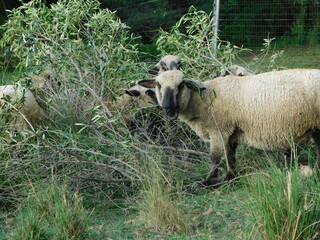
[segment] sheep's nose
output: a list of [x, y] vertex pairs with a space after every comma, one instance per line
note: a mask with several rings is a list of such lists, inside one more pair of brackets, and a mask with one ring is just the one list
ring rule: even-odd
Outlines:
[[165, 115], [171, 118], [176, 116], [176, 112], [174, 108], [165, 108], [163, 109], [165, 114]]

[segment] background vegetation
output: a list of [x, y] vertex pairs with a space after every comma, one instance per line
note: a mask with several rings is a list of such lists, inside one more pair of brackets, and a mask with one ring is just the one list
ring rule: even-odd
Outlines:
[[[286, 165], [282, 154], [277, 152], [263, 152], [241, 146], [237, 153], [239, 176], [232, 182], [215, 189], [205, 189], [198, 183], [206, 177], [209, 159], [206, 145], [186, 126], [178, 121], [170, 122], [162, 118], [159, 109], [114, 109], [110, 115], [110, 103], [118, 101], [130, 82], [149, 77], [147, 71], [157, 62], [140, 42], [139, 37], [133, 34], [136, 30], [128, 27], [129, 18], [138, 14], [127, 10], [129, 6], [138, 5], [147, 13], [151, 13], [147, 6], [117, 1], [108, 1], [112, 8], [123, 7], [128, 19], [122, 22], [117, 15], [121, 15], [120, 8], [116, 13], [106, 8], [97, 1], [76, 0], [72, 1], [62, 0], [50, 5], [38, 0], [32, 0], [12, 10], [2, 28], [1, 46], [5, 54], [5, 62], [1, 67], [1, 82], [27, 86], [34, 92], [40, 105], [46, 110], [46, 121], [34, 130], [28, 129], [17, 132], [1, 121], [0, 166], [0, 239], [217, 239], [316, 239], [319, 235], [319, 181], [315, 174], [307, 178], [301, 175], [296, 157]], [[219, 40], [219, 51], [216, 56], [212, 47], [213, 38], [210, 13], [192, 7], [186, 10], [190, 1], [181, 6], [170, 1], [161, 3], [166, 10], [162, 14], [151, 14], [162, 16], [161, 22], [166, 22], [165, 14], [171, 9], [185, 13], [152, 36], [158, 57], [168, 54], [176, 54], [182, 58], [184, 72], [189, 78], [204, 79], [212, 78], [227, 66], [237, 62], [255, 72], [294, 67], [318, 67], [318, 48], [310, 50], [299, 49], [299, 58], [295, 55], [298, 50], [294, 47], [285, 52], [272, 49], [272, 39], [265, 38], [258, 52], [234, 46], [230, 42]], [[32, 76], [40, 73], [49, 68], [53, 72], [43, 91], [35, 88]], [[300, 152], [293, 156], [305, 158], [313, 166], [314, 148], [308, 146], [295, 146]], [[134, 121], [129, 126], [124, 118], [131, 116]], [[2, 108], [1, 117], [8, 111]], [[153, 1], [154, 7], [161, 2]]]
[[[233, 0], [229, 0], [220, 2], [220, 13], [219, 32], [221, 39], [227, 40], [239, 46], [254, 47], [259, 47], [267, 37], [281, 39], [281, 43], [290, 44], [318, 44], [320, 23], [319, 10], [320, 5], [319, 0], [277, 0], [269, 1], [265, 0], [259, 1]], [[130, 27], [130, 31], [140, 36], [143, 43], [148, 44], [152, 43], [157, 33], [157, 29], [161, 28], [167, 31], [180, 19], [183, 14], [187, 13], [190, 6], [195, 6], [198, 10], [202, 10], [209, 13], [213, 10], [213, 5], [214, 1], [198, 0], [179, 0], [175, 1], [169, 0], [165, 1], [159, 0], [144, 1], [134, 0], [100, 0], [101, 7], [106, 8], [117, 12], [117, 16]], [[22, 4], [17, 0], [9, 1], [1, 0], [0, 9], [0, 23], [4, 22], [7, 15], [4, 9], [12, 9]], [[49, 6], [58, 0], [47, 0], [45, 5]]]

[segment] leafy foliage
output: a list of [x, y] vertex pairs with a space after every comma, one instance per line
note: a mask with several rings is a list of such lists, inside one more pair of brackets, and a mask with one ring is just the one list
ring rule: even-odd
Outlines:
[[[126, 26], [110, 10], [101, 10], [97, 1], [76, 0], [72, 1], [60, 1], [48, 8], [41, 1], [35, 0], [24, 4], [11, 12], [11, 17], [3, 27], [6, 31], [1, 44], [8, 45], [19, 60], [19, 66], [28, 76], [46, 69], [52, 72], [51, 78], [47, 80], [45, 89], [38, 91], [33, 84], [32, 76], [20, 79], [19, 84], [26, 85], [33, 89], [41, 106], [46, 110], [47, 120], [37, 131], [21, 131], [22, 136], [12, 134], [1, 147], [3, 157], [0, 162], [0, 166], [6, 166], [0, 174], [2, 179], [7, 179], [3, 184], [3, 191], [10, 188], [3, 201], [15, 204], [25, 197], [29, 186], [28, 181], [36, 181], [39, 176], [46, 178], [51, 171], [57, 176], [66, 176], [78, 186], [85, 190], [86, 195], [99, 199], [104, 198], [118, 199], [132, 194], [132, 183], [139, 181], [146, 175], [141, 159], [148, 157], [153, 158], [156, 151], [148, 148], [154, 143], [178, 147], [186, 147], [204, 146], [204, 144], [194, 141], [197, 137], [178, 122], [170, 124], [162, 120], [158, 110], [154, 109], [156, 118], [147, 118], [149, 111], [132, 118], [137, 122], [130, 131], [123, 121], [123, 117], [128, 117], [138, 109], [129, 109], [125, 112], [126, 116], [121, 115], [121, 109], [116, 109], [110, 114], [110, 103], [115, 101], [125, 82], [139, 79], [147, 73], [146, 63], [138, 63], [136, 47], [132, 42]], [[172, 163], [179, 178], [188, 179], [189, 182], [202, 176], [194, 172], [192, 178], [183, 172], [177, 161]], [[163, 153], [165, 166], [171, 160], [172, 148]], [[185, 161], [188, 155], [182, 151], [175, 154], [178, 159]], [[159, 121], [154, 124], [160, 129], [150, 131], [149, 126], [152, 121]], [[187, 141], [183, 143], [177, 139], [179, 135]], [[18, 142], [13, 146], [10, 142]]]
[[[31, 67], [36, 68], [36, 70], [49, 68], [54, 70], [57, 75], [61, 75], [68, 74], [68, 82], [81, 82], [83, 83], [94, 82], [96, 86], [101, 86], [102, 82], [106, 81], [111, 82], [120, 72], [122, 77], [123, 73], [130, 72], [130, 66], [135, 66], [135, 57], [136, 51], [135, 46], [130, 44], [131, 38], [127, 31], [128, 27], [118, 19], [114, 13], [107, 9], [99, 9], [99, 1], [60, 1], [47, 8], [41, 0], [33, 0], [11, 11], [9, 20], [3, 26], [5, 32], [2, 41], [2, 46], [9, 45], [11, 49], [20, 60], [20, 68]], [[97, 77], [94, 81], [90, 78], [93, 74]], [[117, 81], [122, 80], [117, 77]], [[124, 75], [124, 80], [127, 80]]]
[[240, 52], [244, 50], [235, 46], [231, 46], [229, 42], [225, 42], [220, 40], [218, 42], [218, 49], [216, 52], [214, 48], [214, 43], [217, 39], [212, 30], [212, 22], [211, 15], [206, 13], [205, 11], [199, 11], [192, 7], [191, 6], [188, 13], [181, 17], [181, 19], [172, 27], [171, 31], [167, 32], [163, 30], [160, 30], [160, 35], [156, 42], [158, 49], [163, 55], [167, 54], [171, 54], [180, 56], [184, 65], [183, 69], [188, 75], [198, 79], [212, 78], [217, 75], [228, 66], [230, 66], [237, 58]]
[[[109, 118], [105, 113], [109, 110], [106, 104], [112, 101], [127, 81], [134, 80], [145, 71], [138, 65], [135, 45], [131, 44], [131, 37], [127, 31], [128, 27], [119, 20], [112, 11], [100, 9], [98, 1], [87, 1], [83, 0], [69, 1], [61, 1], [48, 7], [41, 1], [35, 0], [24, 4], [17, 9], [13, 9], [7, 22], [3, 27], [5, 33], [1, 42], [3, 46], [8, 46], [19, 60], [19, 68], [29, 76], [49, 68], [53, 75], [47, 81], [44, 90], [35, 91], [29, 77], [21, 78], [19, 84], [26, 85], [33, 88], [39, 102], [46, 111], [47, 118], [43, 127], [35, 132], [25, 130], [18, 134], [12, 134], [0, 144], [2, 158], [0, 162], [2, 183], [0, 188], [3, 193], [3, 202], [17, 204], [26, 194], [29, 184], [17, 184], [21, 182], [26, 183], [27, 178], [36, 180], [36, 176], [48, 176], [48, 168], [54, 162], [60, 176], [71, 172], [80, 163], [72, 162], [71, 158], [81, 159], [83, 153], [83, 159], [88, 159], [87, 164], [95, 169], [99, 164], [89, 164], [99, 159], [105, 164], [110, 160], [114, 165], [114, 161], [107, 158], [111, 148], [127, 150], [122, 144], [128, 140], [128, 132], [124, 128], [121, 118], [115, 113], [113, 118]], [[108, 134], [111, 141], [105, 144], [100, 140], [105, 138], [104, 134]], [[86, 171], [89, 175], [93, 174], [88, 165], [78, 172]], [[113, 175], [121, 179], [122, 174], [116, 171]], [[69, 153], [63, 152], [69, 147], [74, 148]], [[101, 155], [92, 154], [96, 149]], [[91, 153], [87, 152], [87, 148], [91, 148]], [[42, 166], [38, 165], [38, 161], [42, 162]], [[117, 119], [117, 124], [111, 124]], [[75, 153], [75, 148], [81, 152]], [[21, 163], [17, 169], [16, 164]], [[125, 176], [130, 177], [130, 173]]]

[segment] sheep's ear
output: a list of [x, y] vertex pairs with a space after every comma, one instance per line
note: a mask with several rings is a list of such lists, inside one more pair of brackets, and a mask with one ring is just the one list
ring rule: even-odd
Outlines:
[[152, 102], [156, 105], [158, 105], [158, 102], [155, 92], [151, 90], [147, 90], [145, 93], [151, 98]]
[[186, 85], [189, 89], [200, 92], [206, 89], [206, 88], [198, 83], [195, 82], [191, 80], [184, 80], [186, 81]]
[[224, 77], [230, 74], [230, 71], [228, 70], [226, 70], [222, 72], [221, 73], [219, 76], [220, 77]]
[[159, 67], [157, 66], [155, 66], [155, 67], [149, 70], [148, 73], [153, 75], [157, 75], [159, 71]]
[[160, 64], [161, 67], [163, 71], [168, 71], [169, 70], [167, 65], [166, 64], [166, 63], [161, 61]]
[[136, 83], [139, 83], [137, 84], [146, 88], [154, 88], [156, 87], [156, 83], [155, 79], [144, 79], [146, 80], [141, 80]]
[[129, 95], [130, 96], [132, 96], [137, 97], [141, 95], [140, 91], [136, 90], [125, 90], [125, 93]]

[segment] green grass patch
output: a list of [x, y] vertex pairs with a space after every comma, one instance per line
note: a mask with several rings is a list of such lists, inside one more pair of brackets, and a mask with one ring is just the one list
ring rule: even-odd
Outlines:
[[290, 239], [294, 240], [303, 239], [318, 239], [319, 235], [320, 217], [320, 183], [316, 174], [306, 177], [302, 175], [299, 169], [288, 170], [274, 167], [267, 171], [259, 173], [248, 178], [248, 195], [251, 199], [248, 201], [247, 210], [250, 214], [250, 229], [247, 239], [285, 240]]
[[84, 239], [87, 233], [87, 220], [89, 216], [83, 207], [81, 198], [76, 194], [71, 194], [67, 189], [67, 184], [59, 184], [54, 180], [48, 186], [42, 183], [33, 186], [33, 191], [31, 194], [19, 209], [16, 216], [13, 224], [14, 232], [14, 239], [20, 240], [51, 239]]

